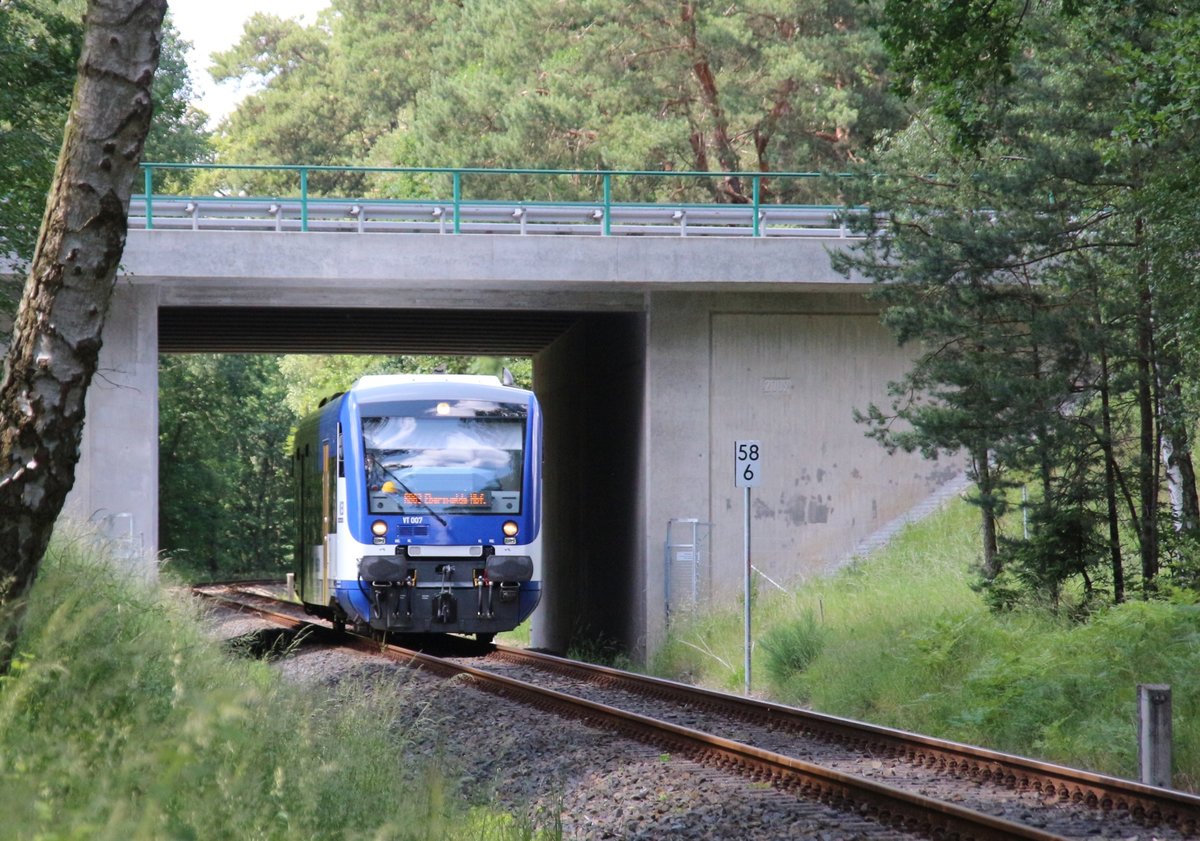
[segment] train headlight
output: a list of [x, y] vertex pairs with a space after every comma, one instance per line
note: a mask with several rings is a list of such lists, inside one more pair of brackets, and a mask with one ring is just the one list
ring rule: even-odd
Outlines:
[[371, 529], [372, 534], [377, 537], [382, 537], [386, 536], [388, 529], [387, 523], [382, 520], [377, 520], [372, 522]]
[[514, 521], [510, 520], [503, 523], [502, 528], [503, 534], [507, 537], [515, 537], [519, 530], [519, 525]]

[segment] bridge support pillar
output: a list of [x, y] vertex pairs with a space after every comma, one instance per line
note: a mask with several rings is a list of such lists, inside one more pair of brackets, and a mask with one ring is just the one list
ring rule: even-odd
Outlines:
[[91, 524], [112, 541], [112, 549], [133, 571], [152, 577], [157, 574], [158, 524], [158, 286], [121, 280], [117, 284], [106, 321], [98, 369], [87, 394], [85, 423], [73, 489], [68, 497], [63, 514], [70, 519]]
[[657, 650], [665, 636], [665, 582], [663, 567], [667, 522], [673, 518], [710, 519], [710, 408], [711, 302], [703, 295], [665, 292], [648, 296], [646, 402], [651, 408], [646, 418], [646, 463], [643, 492], [646, 501], [643, 543], [639, 554], [645, 565], [646, 593], [639, 627], [645, 654]]

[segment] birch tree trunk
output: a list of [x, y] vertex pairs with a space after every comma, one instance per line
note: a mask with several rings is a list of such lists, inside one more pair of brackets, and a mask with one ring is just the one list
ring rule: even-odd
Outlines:
[[0, 675], [8, 670], [24, 610], [24, 597], [32, 583], [66, 497], [73, 484], [83, 424], [85, 395], [97, 365], [102, 330], [126, 236], [128, 204], [152, 113], [151, 84], [158, 62], [166, 0], [88, 0], [83, 44], [65, 136], [32, 263], [17, 314], [0, 386], [0, 651]]

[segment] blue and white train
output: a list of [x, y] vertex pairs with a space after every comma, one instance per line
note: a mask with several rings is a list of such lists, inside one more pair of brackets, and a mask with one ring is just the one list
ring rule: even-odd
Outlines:
[[471, 633], [484, 640], [517, 626], [533, 612], [540, 598], [541, 454], [542, 418], [533, 393], [504, 385], [495, 377], [443, 375], [362, 376], [348, 391], [328, 400], [301, 421], [296, 431], [293, 466], [297, 519], [295, 561], [295, 590], [308, 612], [344, 626], [396, 633]]

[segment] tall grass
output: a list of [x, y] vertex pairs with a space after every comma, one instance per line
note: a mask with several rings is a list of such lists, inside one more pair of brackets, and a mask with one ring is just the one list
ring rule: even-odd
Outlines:
[[188, 598], [119, 577], [108, 563], [86, 559], [78, 547], [56, 546], [47, 557], [35, 586], [14, 669], [0, 683], [0, 838], [74, 839], [317, 838], [433, 840], [469, 837], [502, 841], [537, 837], [532, 828], [502, 814], [459, 806], [435, 767], [405, 758], [415, 728], [422, 726], [420, 697], [402, 676], [360, 676], [331, 688], [304, 687], [282, 681], [277, 671], [260, 662], [233, 658], [205, 635], [198, 610]]
[[[1200, 788], [1200, 608], [1188, 603], [1134, 602], [1103, 610], [1086, 624], [1074, 624], [1056, 613], [1032, 611], [992, 614], [972, 587], [978, 552], [977, 511], [964, 503], [955, 503], [922, 523], [911, 526], [890, 546], [829, 578], [804, 582], [793, 594], [763, 593], [754, 604], [754, 689], [758, 693], [819, 710], [1131, 777], [1136, 776], [1136, 684], [1169, 683], [1173, 692], [1176, 787]], [[741, 689], [742, 616], [740, 606], [711, 611], [683, 626], [676, 626], [651, 667], [658, 673], [729, 689]]]

